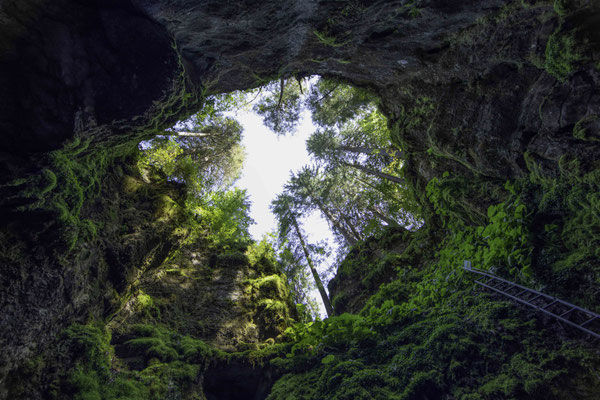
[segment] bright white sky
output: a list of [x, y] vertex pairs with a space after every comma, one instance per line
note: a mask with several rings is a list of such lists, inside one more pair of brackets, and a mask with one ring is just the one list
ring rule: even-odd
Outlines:
[[[268, 128], [263, 125], [262, 118], [251, 111], [237, 111], [236, 118], [244, 128], [243, 144], [246, 150], [246, 155], [241, 178], [237, 181], [236, 186], [247, 190], [251, 201], [250, 216], [255, 220], [256, 224], [251, 226], [249, 230], [254, 240], [261, 240], [264, 234], [276, 231], [277, 222], [269, 207], [275, 196], [283, 191], [283, 187], [288, 180], [291, 174], [310, 162], [305, 143], [309, 136], [315, 130], [308, 111], [303, 113], [300, 125], [294, 135], [278, 136]], [[333, 237], [327, 223], [318, 212], [301, 219], [309, 241], [313, 243], [326, 239], [330, 245], [334, 246]], [[333, 261], [333, 257], [324, 265], [319, 266], [319, 271], [324, 271]], [[318, 300], [318, 304], [322, 307], [321, 300], [316, 290], [313, 296]], [[321, 315], [324, 316], [324, 309], [321, 309]]]
[[[305, 143], [307, 139], [314, 130], [308, 111], [304, 112], [301, 122], [296, 133], [292, 136], [279, 136], [263, 125], [261, 117], [251, 112], [238, 112], [236, 119], [244, 126], [243, 144], [246, 150], [246, 157], [241, 178], [235, 186], [247, 189], [252, 202], [250, 215], [257, 223], [250, 227], [250, 233], [255, 240], [261, 240], [263, 235], [276, 230], [276, 219], [269, 209], [270, 204], [277, 194], [281, 193], [291, 174], [310, 162]], [[303, 225], [312, 242], [333, 237], [326, 222], [317, 212], [307, 218], [303, 218]]]

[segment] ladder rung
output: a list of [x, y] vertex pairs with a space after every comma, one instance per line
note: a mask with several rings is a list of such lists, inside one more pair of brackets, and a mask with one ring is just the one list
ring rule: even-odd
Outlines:
[[572, 308], [565, 312], [561, 314], [560, 313], [560, 317], [563, 317], [572, 311], [576, 309], [574, 306], [573, 308]]
[[490, 282], [494, 280], [495, 279], [490, 277], [490, 278], [483, 283], [487, 284], [491, 283]]
[[[596, 338], [600, 338], [600, 332], [596, 332], [584, 327], [585, 326], [596, 320], [600, 320], [600, 315], [566, 302], [559, 299], [514, 283], [497, 277], [484, 271], [477, 270], [472, 268], [465, 263], [465, 269], [473, 273], [486, 276], [485, 280], [475, 280], [476, 283], [517, 301], [523, 303], [536, 309], [557, 319], [559, 323], [563, 322], [569, 325], [577, 328]], [[588, 319], [580, 324], [571, 319], [566, 316], [576, 310], [578, 310], [586, 315]], [[555, 311], [548, 311], [548, 309], [557, 303], [568, 308], [567, 310], [558, 315], [557, 313], [562, 307]], [[542, 299], [539, 306], [532, 302], [541, 297]], [[509, 292], [516, 290], [515, 295]], [[530, 294], [535, 295], [527, 300]]]
[[[518, 286], [514, 285], [513, 286], [506, 290], [508, 291], [512, 291], [514, 289], [521, 289]], [[513, 296], [517, 296], [522, 293], [520, 292], [516, 293], [518, 294], [512, 294]]]
[[539, 297], [541, 297], [541, 294], [538, 294], [532, 298], [526, 301], [531, 302]]
[[591, 318], [579, 325], [582, 326], [586, 325], [599, 317], [595, 316]]
[[542, 309], [546, 309], [552, 305], [558, 302], [558, 300], [555, 300], [550, 303], [540, 308]]
[[523, 293], [528, 292], [528, 289], [525, 289], [523, 290], [517, 294], [515, 294], [515, 297], [518, 297], [522, 295]]
[[501, 282], [501, 284], [496, 287], [502, 287], [504, 285], [506, 286], [501, 290], [509, 290], [513, 288], [514, 286], [513, 284], [509, 284], [505, 282]]

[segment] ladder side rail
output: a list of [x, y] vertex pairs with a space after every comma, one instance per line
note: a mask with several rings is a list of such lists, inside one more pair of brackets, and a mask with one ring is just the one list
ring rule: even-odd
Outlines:
[[563, 317], [561, 317], [549, 311], [543, 309], [539, 309], [543, 312], [565, 323], [570, 325], [591, 335], [597, 338], [600, 338], [600, 334], [599, 334], [584, 327]]
[[510, 298], [521, 303], [536, 309], [540, 308], [539, 307], [527, 301], [496, 288], [488, 285], [482, 282], [476, 280], [475, 283], [485, 287], [494, 291]]
[[[509, 284], [519, 288], [523, 291], [535, 294], [537, 299], [537, 297], [542, 297], [548, 300], [562, 302], [561, 300], [554, 297], [535, 290], [515, 283], [491, 274], [485, 271], [472, 268], [468, 269], [464, 268], [468, 271], [497, 280], [501, 282]], [[566, 305], [571, 306], [568, 302]], [[531, 305], [535, 308], [537, 306]]]
[[600, 338], [600, 334], [599, 334], [588, 329], [560, 316], [555, 314], [540, 307], [534, 305], [524, 300], [500, 290], [485, 284], [479, 281], [474, 281], [477, 283], [501, 294], [533, 308], [541, 311], [565, 323], [583, 331], [597, 338]]
[[465, 270], [470, 271], [475, 273], [502, 281], [513, 285], [522, 289], [530, 292], [545, 298], [546, 299], [558, 302], [559, 303], [570, 308], [574, 308], [582, 312], [592, 316], [600, 318], [600, 315], [573, 304], [543, 293], [535, 290], [512, 282], [488, 273], [484, 271], [473, 268], [467, 269], [466, 267]]

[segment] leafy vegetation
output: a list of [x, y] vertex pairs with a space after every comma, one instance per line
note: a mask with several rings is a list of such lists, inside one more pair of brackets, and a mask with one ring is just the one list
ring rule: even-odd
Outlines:
[[180, 123], [172, 130], [168, 130], [151, 141], [141, 143], [141, 156], [137, 164], [143, 174], [154, 174], [160, 178], [180, 184], [185, 188], [186, 194], [183, 208], [188, 220], [184, 227], [190, 231], [187, 241], [192, 241], [200, 236], [207, 237], [208, 232], [215, 246], [227, 250], [248, 244], [250, 239], [248, 229], [253, 220], [248, 215], [249, 202], [245, 191], [231, 186], [239, 177], [244, 158], [244, 151], [241, 146], [242, 128], [234, 118], [225, 116], [224, 112], [243, 101], [244, 97], [231, 95], [209, 97], [203, 111]]
[[118, 350], [123, 354], [142, 355], [144, 359], [144, 367], [140, 370], [129, 370], [115, 355], [114, 347], [110, 345], [111, 335], [101, 327], [93, 324], [83, 325], [74, 324], [65, 332], [66, 337], [82, 355], [69, 376], [65, 390], [72, 393], [74, 399], [83, 400], [100, 399], [104, 400], [121, 399], [163, 399], [173, 392], [173, 383], [190, 386], [204, 367], [204, 361], [219, 354], [216, 350], [201, 341], [169, 331], [165, 328], [147, 325], [134, 325], [129, 333], [136, 336], [123, 344]]
[[[598, 216], [600, 180], [600, 169], [584, 168], [577, 159], [564, 156], [559, 163], [559, 176], [550, 178], [541, 172], [538, 163], [530, 154], [526, 158], [530, 172], [530, 181], [541, 195], [536, 198], [538, 206], [536, 220], [543, 221], [538, 228], [542, 247], [536, 251], [537, 259], [533, 267], [536, 277], [555, 292], [578, 303], [597, 310], [598, 298], [593, 288], [599, 280], [599, 272], [596, 260], [599, 255], [598, 248], [600, 241], [598, 230], [600, 223]], [[582, 281], [581, 276], [587, 277]]]
[[[416, 227], [420, 224], [418, 209], [409, 199], [402, 175], [402, 152], [391, 143], [391, 138], [386, 119], [377, 108], [376, 100], [369, 92], [330, 80], [320, 79], [310, 85], [306, 94], [298, 91], [299, 83], [285, 83], [277, 93], [274, 86], [257, 106], [262, 112], [265, 122], [269, 127], [281, 112], [294, 122], [278, 128], [278, 133], [292, 133], [299, 114], [298, 109], [303, 106], [311, 111], [313, 122], [319, 127], [307, 142], [307, 148], [314, 157], [315, 164], [303, 168], [292, 176], [285, 190], [294, 200], [296, 205], [306, 212], [316, 209], [322, 214], [338, 237], [340, 246], [346, 248], [376, 232], [386, 225], [402, 225]], [[288, 103], [282, 101], [277, 108], [272, 107], [278, 98], [293, 99], [285, 95], [291, 84], [295, 85], [293, 100]]]
[[[394, 399], [433, 398], [450, 394], [454, 397], [480, 399], [493, 397], [504, 398], [569, 398], [570, 391], [562, 389], [576, 384], [578, 374], [584, 373], [586, 365], [592, 358], [574, 343], [558, 344], [544, 335], [542, 328], [518, 313], [507, 303], [491, 302], [484, 297], [466, 296], [462, 293], [450, 297], [446, 306], [431, 309], [425, 313], [400, 312], [391, 299], [379, 307], [373, 307], [360, 315], [345, 314], [306, 326], [297, 327], [293, 333], [296, 343], [286, 357], [273, 359], [270, 363], [288, 372], [273, 387], [269, 399], [317, 398], [346, 399]], [[588, 387], [580, 392], [582, 398], [592, 398], [598, 391]]]
[[[268, 399], [407, 399], [452, 397], [465, 399], [530, 398], [597, 398], [600, 385], [591, 377], [599, 362], [596, 353], [582, 343], [570, 340], [533, 315], [476, 290], [472, 280], [461, 268], [463, 260], [499, 275], [591, 307], [597, 305], [596, 293], [598, 247], [598, 170], [575, 159], [561, 159], [559, 176], [547, 176], [531, 155], [525, 158], [531, 176], [504, 183], [481, 175], [434, 142], [422, 157], [449, 158], [466, 170], [441, 172], [418, 188], [403, 172], [402, 130], [423, 128], [435, 108], [431, 98], [419, 97], [391, 127], [367, 91], [323, 79], [304, 89], [300, 79], [273, 83], [255, 108], [279, 135], [292, 132], [304, 106], [309, 109], [318, 128], [307, 144], [315, 163], [296, 172], [271, 206], [279, 221], [278, 235], [254, 243], [250, 237], [247, 193], [231, 186], [239, 174], [241, 128], [222, 111], [243, 100], [209, 100], [209, 110], [142, 144], [139, 168], [148, 180], [165, 180], [182, 187], [186, 196], [169, 204], [183, 215], [177, 234], [185, 238], [154, 273], [161, 290], [141, 282], [133, 303], [134, 315], [122, 325], [113, 324], [112, 335], [101, 324], [73, 325], [65, 335], [81, 353], [64, 384], [64, 390], [81, 399], [191, 398], [202, 391], [195, 385], [213, 364], [230, 363], [270, 369], [278, 378]], [[301, 217], [317, 209], [329, 223], [346, 253], [327, 292], [317, 268], [326, 252], [326, 246], [308, 243]], [[211, 304], [215, 311], [204, 321], [194, 321], [183, 304], [191, 299], [197, 306]], [[242, 287], [209, 295], [196, 290], [204, 285], [224, 285], [227, 279]], [[321, 321], [308, 293], [315, 288], [320, 293], [329, 318]], [[577, 275], [582, 272], [589, 278], [581, 293], [573, 294]], [[588, 140], [584, 120], [572, 130], [578, 140]], [[38, 186], [53, 188], [52, 176], [46, 173]]]

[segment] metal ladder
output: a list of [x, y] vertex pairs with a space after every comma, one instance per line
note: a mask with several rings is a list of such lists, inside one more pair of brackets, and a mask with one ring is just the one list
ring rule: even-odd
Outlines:
[[477, 274], [488, 279], [475, 280], [475, 283], [523, 304], [538, 310], [556, 319], [587, 333], [596, 338], [600, 338], [600, 315], [567, 302], [532, 289], [511, 282], [493, 275], [488, 272], [472, 268], [470, 261], [465, 260], [463, 269], [472, 273]]

